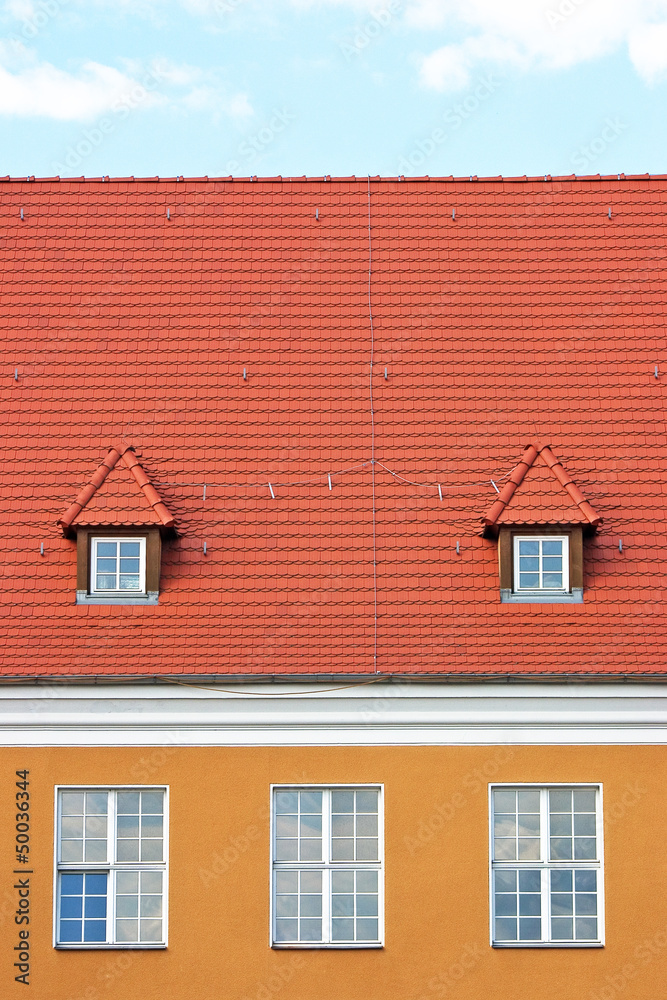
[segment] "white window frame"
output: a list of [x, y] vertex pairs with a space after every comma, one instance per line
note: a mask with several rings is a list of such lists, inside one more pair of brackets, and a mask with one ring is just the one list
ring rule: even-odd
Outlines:
[[[169, 849], [169, 787], [164, 785], [82, 785], [55, 785], [54, 814], [55, 819], [54, 834], [53, 931], [53, 947], [58, 950], [159, 950], [168, 947]], [[163, 862], [120, 862], [111, 860], [111, 845], [115, 845], [116, 800], [114, 795], [107, 801], [114, 804], [107, 810], [107, 862], [62, 863], [60, 859], [61, 801], [61, 792], [120, 792], [159, 791], [163, 793]], [[162, 921], [163, 939], [158, 942], [115, 942], [116, 901], [115, 878], [117, 871], [158, 871], [162, 873]], [[62, 873], [107, 874], [107, 887], [106, 942], [59, 942], [60, 898], [60, 877]]]
[[[334, 949], [339, 950], [378, 949], [384, 946], [384, 784], [377, 783], [288, 784], [279, 783], [270, 785], [270, 811], [271, 819], [270, 842], [270, 901], [269, 944], [272, 949]], [[332, 941], [330, 875], [324, 877], [322, 897], [322, 921], [328, 940], [317, 942], [277, 942], [275, 932], [275, 875], [278, 870], [305, 870], [331, 872], [339, 869], [350, 870], [372, 870], [378, 873], [378, 941], [344, 942]], [[323, 802], [322, 823], [322, 844], [328, 843], [327, 854], [328, 860], [276, 862], [274, 858], [276, 829], [275, 793], [279, 791], [312, 791], [329, 792], [329, 805], [325, 811]], [[354, 791], [358, 790], [378, 791], [378, 862], [347, 861], [331, 862], [329, 856], [331, 837], [331, 818], [330, 793], [334, 791]]]
[[[543, 782], [533, 783], [508, 782], [489, 784], [488, 814], [489, 818], [489, 891], [490, 945], [494, 948], [604, 948], [605, 936], [603, 805], [603, 786], [601, 782]], [[575, 860], [550, 861], [548, 850], [549, 831], [548, 818], [548, 792], [553, 789], [594, 790], [596, 794], [596, 840], [597, 860]], [[541, 922], [544, 938], [538, 941], [496, 941], [494, 937], [495, 913], [494, 872], [498, 870], [518, 870], [522, 869], [541, 870]], [[579, 870], [597, 870], [597, 905], [598, 939], [582, 941], [551, 940], [550, 886], [549, 879], [550, 872], [554, 870]], [[493, 791], [540, 791], [540, 838], [541, 848], [539, 861], [494, 861], [494, 824]]]
[[[569, 568], [569, 534], [521, 534], [513, 536], [513, 592], [518, 595], [538, 594], [544, 596], [552, 595], [557, 596], [570, 593]], [[562, 562], [563, 588], [549, 588], [541, 586], [535, 587], [520, 587], [519, 544], [522, 540], [542, 543], [546, 541], [560, 541], [563, 546]], [[543, 557], [540, 553], [540, 568]], [[539, 571], [541, 579], [542, 573], [541, 567]]]
[[[102, 535], [91, 535], [90, 545], [89, 594], [96, 597], [124, 597], [128, 598], [146, 596], [146, 538], [140, 535], [128, 536], [110, 534]], [[112, 542], [120, 544], [126, 542], [139, 543], [140, 547], [140, 588], [136, 590], [124, 589], [108, 589], [96, 587], [97, 573], [97, 549], [98, 543]], [[120, 553], [118, 553], [118, 563], [120, 560]], [[117, 578], [119, 574], [119, 566], [118, 565]]]

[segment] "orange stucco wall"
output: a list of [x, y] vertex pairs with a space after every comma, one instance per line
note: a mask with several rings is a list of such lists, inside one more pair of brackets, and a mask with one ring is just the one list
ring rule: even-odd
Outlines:
[[[605, 1000], [658, 1000], [667, 994], [667, 891], [664, 836], [667, 825], [664, 748], [632, 747], [407, 748], [28, 749], [0, 751], [2, 798], [0, 845], [0, 998], [32, 996], [36, 1000], [271, 1000], [278, 997], [293, 1000], [432, 1000], [450, 996], [462, 1000]], [[605, 831], [606, 947], [578, 949], [492, 949], [489, 944], [488, 891], [488, 780], [516, 782], [603, 782]], [[170, 944], [166, 951], [57, 951], [52, 948], [54, 793], [55, 784], [167, 784], [170, 788]], [[275, 783], [378, 782], [385, 786], [386, 942], [383, 950], [271, 950], [269, 946], [269, 785]], [[14, 865], [14, 771], [29, 768], [32, 813], [31, 858], [30, 988], [14, 981], [14, 947], [18, 942]]]

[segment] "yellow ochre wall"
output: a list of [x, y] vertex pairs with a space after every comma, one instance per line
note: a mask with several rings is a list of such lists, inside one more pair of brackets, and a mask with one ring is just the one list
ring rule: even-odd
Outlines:
[[[667, 924], [665, 748], [613, 747], [492, 747], [25, 749], [1, 750], [2, 804], [0, 835], [0, 997], [42, 1000], [357, 1000], [430, 1000], [449, 996], [464, 1000], [660, 1000], [667, 995]], [[488, 780], [510, 782], [603, 782], [605, 829], [606, 946], [602, 948], [492, 949], [489, 944], [488, 842]], [[272, 950], [269, 946], [269, 789], [271, 783], [358, 783], [383, 783], [385, 791], [385, 948], [380, 950]], [[170, 787], [169, 946], [165, 951], [55, 950], [52, 945], [54, 785], [164, 784]], [[24, 768], [30, 770], [31, 814], [31, 967], [29, 988], [14, 981], [13, 961], [19, 933], [14, 921], [14, 772]]]

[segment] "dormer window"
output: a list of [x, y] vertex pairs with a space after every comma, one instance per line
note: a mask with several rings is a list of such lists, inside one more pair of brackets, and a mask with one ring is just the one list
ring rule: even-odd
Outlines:
[[146, 594], [146, 539], [142, 537], [118, 537], [103, 536], [90, 539], [91, 552], [90, 589], [91, 594]]
[[76, 602], [80, 604], [154, 604], [158, 601], [161, 557], [161, 537], [158, 528], [127, 528], [114, 531], [82, 527], [77, 530], [77, 577]]
[[563, 527], [539, 526], [501, 527], [498, 540], [498, 550], [501, 602], [539, 603], [581, 603], [583, 599], [583, 531], [580, 525]]
[[500, 598], [502, 602], [540, 603], [583, 602], [583, 538], [597, 529], [603, 520], [588, 502], [549, 447], [529, 445], [483, 520], [485, 536], [498, 539]]
[[137, 459], [130, 445], [120, 444], [112, 448], [89, 482], [58, 521], [67, 537], [77, 537], [77, 571], [76, 604], [156, 604], [159, 596], [162, 537], [174, 535], [174, 520]]
[[564, 594], [569, 592], [569, 536], [548, 536], [514, 535], [514, 593]]

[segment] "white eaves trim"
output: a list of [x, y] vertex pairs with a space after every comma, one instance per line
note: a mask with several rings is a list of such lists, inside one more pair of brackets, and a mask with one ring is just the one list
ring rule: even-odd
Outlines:
[[657, 683], [480, 683], [402, 682], [246, 684], [218, 685], [202, 678], [202, 685], [147, 683], [0, 685], [0, 746], [216, 746], [537, 745], [659, 745], [667, 743], [667, 686]]

